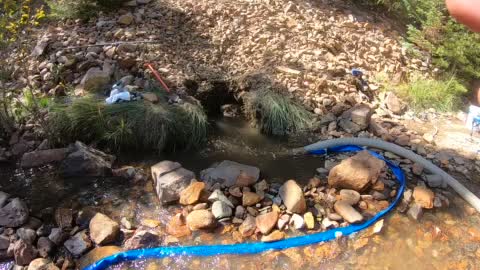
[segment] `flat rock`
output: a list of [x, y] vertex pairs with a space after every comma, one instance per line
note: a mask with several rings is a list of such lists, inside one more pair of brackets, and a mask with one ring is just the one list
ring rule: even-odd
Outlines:
[[295, 180], [289, 180], [283, 184], [279, 190], [279, 194], [284, 204], [288, 210], [292, 212], [301, 214], [305, 213], [306, 209], [306, 202], [302, 190]]
[[281, 231], [277, 230], [276, 230], [271, 233], [267, 235], [262, 236], [261, 241], [264, 242], [273, 242], [281, 240], [285, 238], [285, 233]]
[[341, 190], [340, 191], [338, 197], [337, 195], [337, 200], [346, 202], [347, 203], [351, 205], [354, 205], [358, 203], [361, 197], [360, 193], [356, 192], [358, 191], [347, 189], [343, 189]]
[[209, 229], [213, 228], [216, 222], [215, 218], [211, 212], [207, 210], [195, 210], [188, 214], [188, 215], [186, 219], [186, 223], [190, 230], [194, 231], [202, 229]]
[[68, 148], [62, 148], [58, 149], [54, 149], [42, 150], [24, 153], [21, 160], [21, 167], [24, 168], [39, 167], [50, 163], [62, 161], [66, 156], [68, 152]]
[[191, 234], [190, 230], [186, 224], [185, 218], [183, 217], [181, 213], [179, 213], [174, 216], [169, 222], [166, 227], [166, 232], [171, 235], [175, 237], [179, 238], [187, 236]]
[[334, 204], [334, 208], [337, 213], [343, 217], [343, 219], [350, 223], [355, 223], [359, 222], [363, 220], [363, 216], [356, 210], [350, 205], [348, 203], [341, 201], [339, 201]]
[[200, 177], [206, 184], [208, 188], [212, 187], [216, 182], [223, 186], [228, 187], [235, 185], [240, 174], [250, 177], [256, 181], [250, 180], [254, 182], [258, 181], [260, 172], [259, 168], [252, 166], [241, 164], [233, 161], [225, 160], [209, 168], [204, 170], [200, 173]]
[[68, 177], [72, 177], [81, 176], [81, 177], [90, 176], [94, 177], [105, 176], [111, 174], [112, 165], [115, 159], [115, 156], [106, 154], [105, 153], [90, 147], [89, 147], [82, 143], [77, 141], [74, 145], [73, 150], [63, 161], [60, 167], [61, 172], [64, 176]]
[[254, 176], [248, 174], [243, 171], [241, 171], [236, 180], [236, 181], [235, 185], [239, 187], [245, 187], [250, 186], [255, 184], [257, 180]]
[[97, 247], [89, 252], [83, 256], [81, 258], [78, 262], [78, 267], [79, 269], [83, 269], [92, 264], [104, 258], [109, 256], [123, 251], [124, 250], [120, 247], [116, 246], [104, 246], [100, 247]]
[[130, 250], [140, 249], [147, 248], [156, 247], [160, 245], [161, 244], [161, 240], [159, 236], [156, 232], [145, 230], [136, 230], [133, 236], [125, 241], [124, 246], [125, 249]]
[[93, 245], [85, 230], [77, 233], [72, 237], [66, 241], [65, 241], [64, 245], [67, 250], [75, 256], [79, 256], [83, 254], [90, 249]]
[[277, 222], [278, 218], [278, 213], [274, 211], [268, 213], [259, 215], [256, 218], [256, 225], [262, 234], [268, 234], [275, 226]]
[[205, 184], [202, 182], [192, 182], [189, 186], [180, 192], [180, 198], [179, 200], [180, 204], [184, 205], [188, 205], [197, 203], [200, 198], [201, 194], [205, 187]]
[[180, 199], [180, 194], [190, 183], [192, 179], [195, 179], [195, 174], [188, 170], [181, 167], [179, 163], [168, 161], [163, 161], [158, 163], [151, 167], [152, 175], [156, 192], [161, 204], [166, 204], [174, 202]]
[[18, 198], [14, 198], [8, 203], [0, 209], [0, 226], [9, 227], [18, 227], [26, 223], [29, 217], [29, 211], [26, 204]]
[[97, 213], [91, 220], [89, 225], [90, 235], [91, 238], [96, 244], [101, 245], [107, 244], [115, 241], [120, 231], [120, 227], [118, 223], [114, 221], [107, 216], [101, 213]]
[[385, 162], [372, 156], [368, 151], [361, 151], [354, 156], [344, 160], [330, 171], [328, 178], [328, 183], [331, 187], [335, 187], [355, 190], [358, 191], [363, 191], [369, 186], [377, 181], [380, 174], [385, 166]]

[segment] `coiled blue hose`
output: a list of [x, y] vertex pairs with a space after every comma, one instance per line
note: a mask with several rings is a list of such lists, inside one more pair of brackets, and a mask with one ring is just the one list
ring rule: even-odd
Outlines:
[[[118, 253], [102, 259], [83, 269], [86, 270], [101, 270], [122, 262], [145, 259], [158, 259], [173, 256], [192, 256], [201, 257], [223, 255], [249, 255], [256, 254], [271, 250], [281, 250], [291, 248], [304, 246], [332, 240], [340, 235], [347, 236], [367, 228], [382, 218], [396, 206], [401, 199], [406, 186], [406, 182], [405, 177], [401, 168], [389, 161], [379, 154], [372, 151], [368, 151], [374, 156], [382, 160], [384, 160], [395, 176], [400, 186], [393, 202], [385, 209], [376, 214], [373, 218], [360, 224], [355, 224], [345, 227], [337, 228], [318, 233], [295, 237], [290, 238], [274, 242], [265, 243], [261, 242], [224, 245], [179, 246], [161, 247], [126, 251]], [[340, 146], [327, 149], [308, 150], [308, 154], [323, 155], [328, 153], [353, 152], [364, 150], [361, 146], [350, 145]]]

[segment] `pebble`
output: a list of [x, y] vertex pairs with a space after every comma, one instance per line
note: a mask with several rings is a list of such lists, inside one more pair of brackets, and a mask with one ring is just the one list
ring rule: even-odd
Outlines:
[[299, 230], [303, 229], [305, 227], [305, 223], [303, 217], [297, 214], [293, 214], [289, 222], [289, 225], [294, 228], [294, 229]]
[[217, 219], [220, 219], [232, 216], [232, 208], [228, 205], [222, 201], [215, 201], [212, 205], [212, 212], [213, 216]]
[[340, 201], [335, 203], [334, 208], [336, 212], [340, 215], [347, 221], [350, 223], [355, 223], [359, 222], [363, 220], [363, 216], [350, 205], [344, 202]]

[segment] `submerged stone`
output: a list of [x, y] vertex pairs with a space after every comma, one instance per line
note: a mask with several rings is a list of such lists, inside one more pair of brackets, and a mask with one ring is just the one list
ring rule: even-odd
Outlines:
[[244, 182], [244, 178], [248, 178], [249, 183], [254, 183], [258, 181], [260, 172], [259, 168], [252, 166], [241, 164], [233, 161], [225, 160], [209, 168], [204, 170], [200, 173], [200, 177], [206, 184], [208, 188], [212, 187], [215, 183], [219, 183], [222, 186], [229, 187], [235, 185], [239, 176], [242, 175], [242, 183]]

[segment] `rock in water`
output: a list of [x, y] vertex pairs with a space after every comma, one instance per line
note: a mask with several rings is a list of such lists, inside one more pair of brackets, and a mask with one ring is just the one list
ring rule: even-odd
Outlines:
[[434, 200], [435, 196], [433, 192], [429, 189], [425, 187], [419, 186], [414, 187], [413, 196], [415, 203], [419, 205], [423, 208], [430, 209], [432, 209], [434, 205]]
[[68, 148], [62, 148], [58, 149], [54, 149], [42, 150], [24, 153], [21, 160], [21, 168], [28, 168], [42, 166], [50, 163], [62, 161], [66, 156], [68, 152]]
[[283, 184], [279, 190], [279, 194], [284, 204], [289, 211], [296, 213], [301, 214], [305, 213], [306, 209], [306, 202], [302, 190], [295, 180], [289, 180]]
[[110, 243], [115, 241], [120, 231], [120, 227], [118, 223], [114, 221], [107, 216], [98, 212], [91, 220], [89, 225], [90, 235], [91, 238], [96, 244], [101, 245]]
[[225, 203], [221, 201], [215, 201], [212, 205], [212, 213], [216, 219], [220, 219], [232, 216], [232, 208], [228, 205]]
[[260, 170], [256, 167], [251, 166], [238, 163], [233, 161], [225, 160], [207, 169], [203, 170], [200, 174], [201, 178], [206, 184], [208, 188], [212, 187], [215, 183], [219, 183], [223, 186], [228, 187], [232, 186], [236, 183], [239, 176], [243, 174], [242, 179], [247, 177], [250, 179], [247, 181], [255, 183], [259, 179]]
[[416, 221], [418, 221], [421, 217], [423, 215], [423, 211], [421, 206], [415, 203], [413, 203], [413, 205], [408, 209], [407, 214], [409, 217]]
[[175, 237], [179, 238], [190, 235], [191, 233], [189, 229], [186, 224], [185, 220], [181, 213], [180, 213], [178, 214], [177, 214], [173, 217], [172, 218], [167, 225], [166, 229], [167, 233]]
[[160, 238], [157, 234], [144, 230], [137, 230], [133, 236], [126, 241], [125, 242], [124, 247], [129, 250], [140, 249], [154, 247], [160, 245]]
[[256, 225], [262, 234], [268, 234], [275, 226], [277, 222], [278, 218], [278, 213], [274, 211], [268, 213], [260, 215], [256, 217]]
[[385, 162], [372, 156], [369, 152], [365, 150], [358, 153], [354, 156], [344, 160], [330, 171], [328, 178], [328, 183], [330, 186], [361, 191], [365, 190], [368, 186], [376, 182], [380, 174], [385, 166]]
[[21, 239], [16, 241], [13, 248], [15, 263], [18, 265], [27, 265], [33, 260], [37, 257], [37, 251], [33, 245], [24, 241], [24, 240]]
[[51, 260], [42, 258], [37, 258], [30, 263], [27, 270], [57, 270], [59, 269]]
[[161, 204], [166, 204], [174, 202], [180, 199], [180, 195], [181, 191], [185, 189], [190, 183], [192, 179], [195, 179], [195, 174], [192, 172], [181, 167], [182, 166], [178, 163], [170, 161], [163, 161], [156, 164], [151, 167], [152, 176], [157, 194]]
[[343, 219], [350, 223], [355, 223], [359, 222], [363, 220], [363, 216], [356, 210], [350, 205], [348, 203], [341, 201], [337, 201], [334, 206], [335, 211], [340, 215], [344, 218]]
[[98, 247], [92, 250], [85, 255], [78, 261], [78, 265], [79, 269], [83, 269], [88, 266], [104, 258], [109, 256], [123, 251], [120, 247], [116, 246], [105, 246], [101, 247]]
[[243, 194], [242, 201], [242, 205], [245, 206], [252, 206], [256, 204], [262, 200], [262, 197], [256, 193], [252, 192], [244, 192]]
[[179, 199], [180, 204], [185, 205], [195, 204], [200, 198], [200, 196], [206, 185], [202, 182], [192, 182], [187, 188], [180, 192], [180, 201]]
[[251, 215], [247, 215], [247, 216], [243, 222], [239, 227], [239, 231], [242, 236], [244, 237], [248, 237], [254, 234], [254, 233], [256, 229], [256, 219], [252, 216]]
[[83, 176], [104, 176], [110, 174], [111, 172], [112, 165], [115, 159], [115, 156], [109, 155], [104, 153], [100, 151], [89, 147], [82, 143], [77, 141], [74, 145], [74, 151], [68, 155], [62, 163], [60, 167], [61, 171], [63, 175], [68, 177]]
[[75, 256], [79, 256], [81, 255], [91, 248], [93, 245], [85, 230], [77, 233], [72, 237], [66, 241], [65, 241], [64, 245], [67, 250]]
[[29, 212], [26, 204], [18, 198], [13, 198], [10, 202], [0, 209], [0, 226], [9, 227], [19, 227], [27, 222], [29, 216]]
[[216, 222], [215, 218], [211, 212], [207, 210], [194, 210], [187, 216], [186, 221], [187, 225], [190, 229], [190, 230], [194, 231], [202, 229], [209, 229], [213, 228]]
[[266, 235], [262, 236], [261, 241], [264, 242], [273, 242], [281, 240], [285, 238], [285, 233], [281, 231], [277, 230], [274, 231], [268, 235]]

